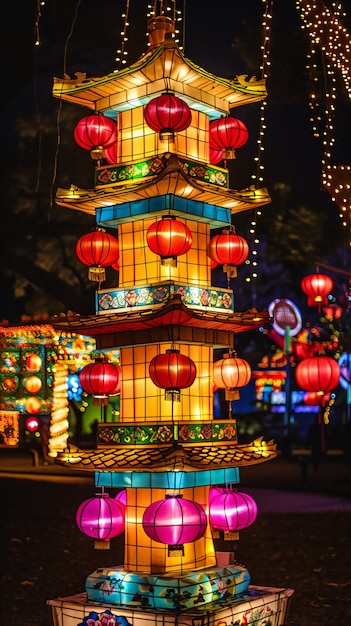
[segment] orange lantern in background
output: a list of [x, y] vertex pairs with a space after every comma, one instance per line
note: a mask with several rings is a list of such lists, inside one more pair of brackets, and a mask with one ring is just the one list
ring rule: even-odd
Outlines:
[[42, 366], [42, 360], [41, 358], [38, 354], [34, 353], [30, 353], [32, 354], [28, 354], [25, 360], [25, 364], [27, 368], [30, 372], [39, 372]]
[[229, 116], [211, 121], [209, 128], [210, 137], [209, 139], [210, 149], [221, 150], [224, 161], [235, 158], [235, 150], [245, 144], [248, 138], [248, 129], [242, 121]]
[[186, 130], [190, 125], [192, 118], [191, 110], [186, 102], [180, 98], [170, 93], [166, 93], [149, 101], [144, 110], [144, 118], [147, 125], [154, 131], [159, 132], [160, 140], [163, 141], [168, 140], [173, 141], [174, 137], [174, 133]]
[[188, 252], [192, 244], [192, 233], [186, 224], [178, 220], [172, 216], [165, 216], [160, 220], [152, 224], [148, 229], [146, 237], [150, 250], [161, 257], [161, 264], [174, 267], [177, 267], [177, 257]]
[[301, 289], [308, 297], [307, 302], [308, 306], [317, 306], [320, 313], [322, 306], [329, 304], [327, 296], [328, 296], [333, 288], [334, 284], [333, 280], [327, 275], [319, 273], [314, 273], [303, 278], [301, 282]]
[[33, 397], [31, 397], [26, 400], [25, 407], [27, 413], [32, 414], [36, 414], [40, 413], [41, 409], [41, 402], [39, 398]]
[[212, 261], [223, 266], [224, 271], [226, 272], [228, 277], [232, 278], [237, 276], [237, 265], [241, 264], [247, 259], [249, 252], [249, 247], [247, 241], [242, 237], [236, 234], [234, 228], [230, 226], [230, 228], [222, 231], [222, 234], [214, 236], [210, 241], [208, 247], [208, 254]]
[[42, 387], [42, 383], [41, 379], [37, 376], [29, 376], [25, 382], [25, 388], [28, 393], [35, 394], [39, 393]]
[[89, 266], [88, 276], [89, 280], [94, 281], [101, 282], [106, 279], [105, 267], [110, 266], [118, 260], [119, 256], [119, 242], [115, 237], [98, 228], [98, 229], [84, 235], [79, 239], [76, 245], [76, 253], [80, 261], [84, 264]]
[[213, 363], [213, 380], [216, 387], [221, 389], [225, 389], [225, 400], [236, 400], [240, 398], [239, 390], [238, 389], [248, 384], [251, 378], [251, 368], [249, 364], [246, 360], [237, 357], [235, 352], [231, 352], [222, 359]]
[[196, 378], [196, 365], [190, 358], [185, 355], [181, 354], [179, 350], [175, 349], [168, 349], [165, 354], [156, 355], [151, 361], [149, 365], [149, 372], [151, 380], [157, 387], [165, 389], [165, 400], [180, 401], [180, 390], [191, 386]]
[[117, 142], [117, 127], [116, 122], [112, 119], [100, 114], [92, 114], [81, 119], [74, 128], [74, 139], [79, 146], [86, 150], [90, 150], [91, 157], [95, 160], [100, 160], [104, 155], [104, 150]]

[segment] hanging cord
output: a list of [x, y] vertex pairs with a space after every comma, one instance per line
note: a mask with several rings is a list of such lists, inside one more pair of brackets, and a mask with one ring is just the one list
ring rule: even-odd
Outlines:
[[37, 122], [38, 134], [38, 162], [37, 179], [35, 189], [35, 193], [38, 193], [40, 185], [40, 181], [42, 169], [42, 132], [41, 121], [39, 112], [37, 83], [38, 75], [39, 50], [40, 46], [40, 19], [42, 15], [41, 10], [41, 6], [45, 3], [38, 0], [37, 3], [37, 12], [35, 24], [35, 45], [37, 49], [37, 53], [35, 56], [34, 83], [34, 93], [35, 113]]
[[[57, 141], [55, 154], [54, 159], [53, 174], [51, 186], [50, 191], [50, 200], [48, 218], [49, 222], [51, 218], [51, 214], [53, 206], [53, 194], [54, 186], [56, 181], [57, 173], [57, 166], [58, 160], [59, 150], [61, 143], [61, 135], [60, 122], [62, 107], [62, 101], [60, 97], [58, 111], [56, 120], [57, 130]], [[66, 76], [67, 72], [67, 55], [68, 45], [71, 38], [73, 34], [74, 26], [75, 26], [78, 14], [78, 10], [82, 0], [77, 0], [77, 2], [73, 19], [70, 31], [66, 40], [64, 49], [63, 66], [63, 76]], [[63, 81], [62, 83], [62, 90], [63, 88]]]

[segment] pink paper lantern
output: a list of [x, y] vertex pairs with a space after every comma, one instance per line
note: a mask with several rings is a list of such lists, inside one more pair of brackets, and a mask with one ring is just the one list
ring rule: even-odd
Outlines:
[[104, 493], [82, 502], [77, 511], [76, 516], [76, 522], [80, 530], [86, 535], [95, 539], [95, 547], [101, 549], [109, 549], [109, 539], [117, 536], [123, 532], [125, 527], [125, 506], [117, 500], [108, 496], [109, 495]]
[[228, 533], [235, 532], [247, 527], [254, 522], [257, 516], [257, 506], [252, 497], [247, 494], [241, 492], [235, 491], [230, 488], [211, 488], [209, 498], [209, 512], [210, 524], [212, 529], [222, 530]]
[[145, 533], [153, 540], [160, 543], [168, 544], [170, 551], [179, 550], [183, 552], [183, 544], [195, 541], [203, 536], [205, 532], [207, 524], [206, 514], [201, 505], [193, 501], [185, 499], [180, 495], [168, 495], [164, 500], [160, 500], [153, 503], [147, 507], [143, 515], [142, 523]]

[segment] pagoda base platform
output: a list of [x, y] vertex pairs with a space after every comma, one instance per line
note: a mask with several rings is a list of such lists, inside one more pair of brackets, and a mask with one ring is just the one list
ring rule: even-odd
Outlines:
[[100, 624], [127, 626], [241, 626], [247, 624], [255, 624], [255, 626], [285, 626], [291, 598], [294, 593], [292, 589], [285, 589], [253, 586], [249, 586], [246, 592], [239, 597], [234, 598], [225, 596], [219, 601], [202, 608], [173, 611], [157, 611], [140, 607], [133, 609], [107, 603], [101, 603], [89, 601], [86, 593], [79, 594], [63, 598], [48, 600], [47, 604], [51, 607], [54, 626], [80, 626]]

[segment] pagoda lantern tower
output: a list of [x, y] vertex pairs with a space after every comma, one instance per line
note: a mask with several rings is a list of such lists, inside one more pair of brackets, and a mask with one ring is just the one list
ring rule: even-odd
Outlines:
[[[91, 471], [97, 490], [125, 490], [124, 563], [101, 567], [87, 576], [84, 595], [50, 601], [55, 623], [65, 626], [80, 626], [108, 612], [120, 623], [136, 626], [174, 625], [207, 626], [235, 623], [259, 606], [261, 618], [273, 616], [282, 625], [292, 589], [250, 589], [250, 575], [245, 567], [234, 564], [217, 550], [209, 518], [209, 489], [240, 483], [240, 467], [267, 461], [276, 456], [276, 444], [260, 438], [247, 445], [238, 443], [235, 416], [214, 418], [213, 375], [214, 350], [232, 351], [235, 334], [254, 330], [271, 322], [268, 312], [234, 310], [234, 296], [229, 284], [226, 288], [211, 285], [211, 259], [207, 253], [212, 230], [231, 228], [236, 214], [269, 204], [270, 198], [267, 189], [232, 190], [227, 169], [210, 163], [210, 122], [230, 115], [236, 107], [263, 101], [267, 95], [264, 80], [224, 79], [206, 71], [185, 57], [174, 38], [175, 14], [163, 15], [163, 2], [149, 23], [149, 48], [136, 63], [101, 78], [54, 78], [53, 96], [113, 119], [117, 126], [116, 162], [95, 163], [95, 185], [93, 189], [58, 188], [55, 202], [65, 210], [87, 213], [95, 218], [96, 227], [115, 231], [119, 246], [117, 285], [96, 291], [95, 315], [64, 315], [53, 319], [54, 328], [95, 337], [97, 351], [119, 350], [120, 417], [118, 423], [98, 423], [96, 448], [59, 452], [55, 461], [63, 465]], [[177, 122], [175, 109], [168, 117], [163, 110], [162, 118], [173, 120], [169, 134], [150, 127], [145, 118], [145, 108], [156, 100], [157, 106], [177, 106], [182, 117], [190, 110], [186, 124]], [[178, 249], [174, 240], [167, 246], [167, 236], [184, 238]], [[168, 255], [177, 262], [164, 262]], [[170, 93], [174, 98], [161, 98]]]

